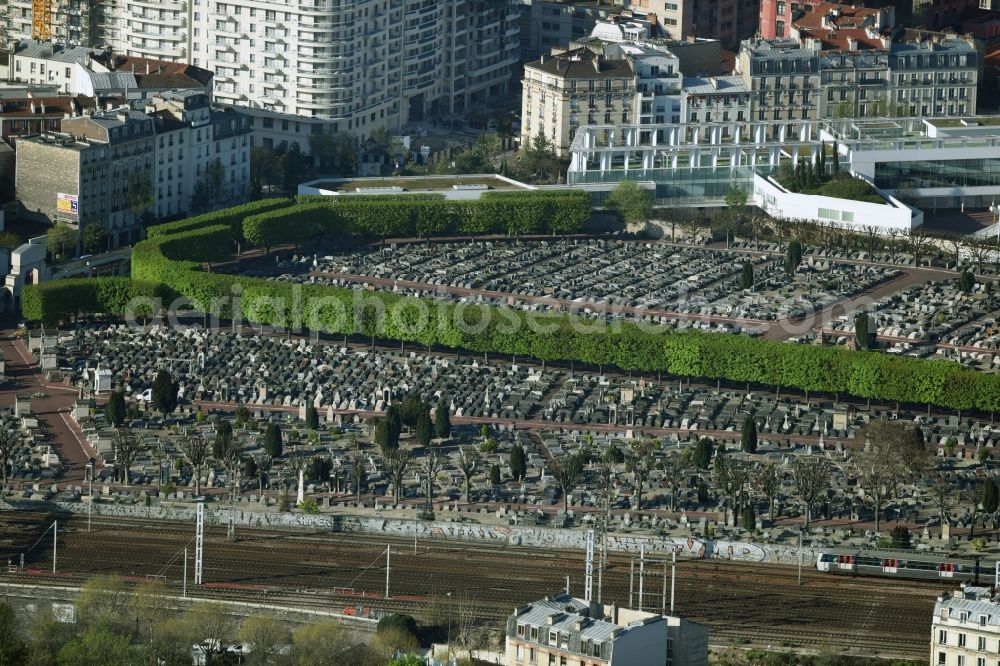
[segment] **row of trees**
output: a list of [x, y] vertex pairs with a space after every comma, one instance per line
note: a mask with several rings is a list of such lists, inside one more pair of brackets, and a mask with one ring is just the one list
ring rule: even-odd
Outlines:
[[227, 660], [228, 646], [239, 643], [250, 648], [250, 652], [239, 659], [250, 666], [377, 666], [407, 662], [393, 662], [394, 654], [413, 651], [419, 646], [413, 633], [399, 622], [380, 623], [369, 646], [356, 648], [357, 637], [334, 619], [294, 626], [267, 614], [239, 618], [223, 604], [201, 601], [179, 606], [163, 582], [144, 582], [130, 588], [119, 576], [105, 575], [88, 579], [76, 601], [77, 624], [61, 623], [50, 610], [18, 614], [6, 603], [0, 602], [0, 663], [36, 666], [189, 666], [196, 651], [204, 663], [236, 663], [236, 657]]

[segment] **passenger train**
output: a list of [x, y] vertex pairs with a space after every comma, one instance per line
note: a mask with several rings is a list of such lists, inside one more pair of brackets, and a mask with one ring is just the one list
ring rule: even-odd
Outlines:
[[816, 565], [819, 571], [843, 575], [858, 575], [931, 580], [950, 580], [979, 583], [981, 575], [984, 582], [992, 582], [996, 573], [996, 562], [972, 558], [903, 551], [825, 551], [818, 555]]

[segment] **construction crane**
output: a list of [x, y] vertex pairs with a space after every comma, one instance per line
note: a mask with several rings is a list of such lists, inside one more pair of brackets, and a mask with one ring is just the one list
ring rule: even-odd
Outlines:
[[32, 38], [39, 41], [43, 41], [50, 40], [52, 36], [52, 0], [32, 0]]

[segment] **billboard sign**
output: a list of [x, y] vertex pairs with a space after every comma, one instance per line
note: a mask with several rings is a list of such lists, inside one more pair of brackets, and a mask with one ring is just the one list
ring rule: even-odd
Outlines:
[[78, 215], [78, 196], [73, 194], [57, 193], [57, 212], [72, 215]]

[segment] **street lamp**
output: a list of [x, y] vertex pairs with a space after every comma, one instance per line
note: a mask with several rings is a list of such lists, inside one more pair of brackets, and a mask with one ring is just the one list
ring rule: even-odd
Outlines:
[[88, 483], [89, 492], [88, 511], [88, 534], [91, 530], [91, 520], [93, 497], [92, 489], [93, 471], [94, 463], [89, 461], [86, 465], [86, 476]]
[[448, 618], [447, 641], [447, 656], [450, 661], [450, 637], [451, 619], [452, 611], [451, 602], [452, 592], [448, 591], [446, 596], [448, 597]]

